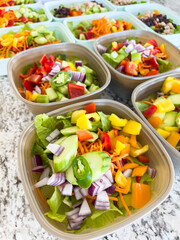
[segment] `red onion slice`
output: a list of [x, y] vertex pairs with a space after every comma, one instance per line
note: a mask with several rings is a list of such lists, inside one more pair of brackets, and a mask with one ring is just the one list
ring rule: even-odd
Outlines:
[[126, 178], [130, 177], [132, 173], [132, 169], [128, 169], [124, 171], [123, 174]]
[[82, 204], [82, 200], [76, 203], [77, 204], [72, 205], [72, 208], [76, 208], [80, 206]]
[[34, 186], [36, 188], [37, 188], [47, 185], [47, 183], [49, 179], [50, 178], [46, 177], [36, 183]]
[[65, 214], [67, 217], [71, 217], [73, 215], [77, 213], [79, 213], [80, 208], [76, 208], [71, 211], [65, 213]]
[[125, 49], [125, 52], [128, 53], [130, 53], [133, 49], [134, 51], [134, 47], [133, 44], [129, 44]]
[[65, 183], [62, 191], [61, 194], [65, 196], [72, 196], [73, 186], [71, 183]]
[[60, 131], [57, 129], [56, 129], [52, 132], [51, 133], [47, 138], [46, 136], [46, 139], [49, 143], [50, 142], [60, 135]]
[[48, 146], [46, 148], [52, 152], [55, 156], [59, 156], [62, 152], [64, 149], [64, 147], [57, 144], [50, 144], [52, 143], [48, 144]]
[[44, 178], [48, 177], [49, 179], [50, 168], [45, 168], [41, 175], [39, 179], [39, 181], [43, 179]]
[[102, 54], [107, 52], [107, 48], [104, 46], [100, 44], [98, 44], [97, 49], [101, 55], [102, 55]]
[[83, 84], [86, 78], [86, 74], [81, 72], [75, 71], [73, 71], [69, 70], [68, 72], [72, 74], [72, 80], [78, 82], [82, 82]]
[[65, 182], [65, 174], [63, 173], [54, 173], [49, 179], [47, 183], [47, 185], [57, 186]]
[[109, 210], [110, 208], [109, 198], [107, 193], [106, 191], [102, 191], [102, 192], [98, 194], [95, 202], [95, 208], [101, 210]]
[[34, 163], [35, 168], [37, 166], [41, 166], [42, 164], [42, 159], [40, 155], [34, 155], [34, 159], [33, 157]]
[[74, 190], [74, 192], [76, 200], [78, 200], [82, 198], [83, 196], [80, 191], [80, 187], [75, 187]]
[[106, 192], [110, 195], [112, 195], [114, 192], [116, 187], [117, 186], [113, 185], [112, 186], [106, 189]]
[[88, 194], [88, 187], [87, 189], [81, 188], [80, 187], [80, 192], [83, 197], [86, 197]]
[[76, 61], [75, 62], [75, 66], [77, 69], [78, 66], [82, 67], [82, 61], [78, 60]]
[[84, 199], [79, 211], [79, 216], [87, 216], [91, 214], [91, 210], [88, 204], [86, 199]]
[[37, 166], [33, 168], [32, 171], [33, 172], [43, 172], [44, 170], [44, 166]]
[[111, 183], [115, 183], [114, 182], [111, 170], [108, 170], [104, 175], [106, 176]]
[[155, 178], [156, 174], [156, 169], [154, 168], [148, 167], [147, 173], [152, 177], [150, 178]]
[[135, 49], [138, 51], [136, 52], [140, 52], [139, 53], [144, 51], [145, 49], [145, 47], [140, 44], [136, 44]]
[[41, 94], [41, 88], [40, 90], [39, 86], [36, 85], [35, 87], [35, 91], [39, 94]]

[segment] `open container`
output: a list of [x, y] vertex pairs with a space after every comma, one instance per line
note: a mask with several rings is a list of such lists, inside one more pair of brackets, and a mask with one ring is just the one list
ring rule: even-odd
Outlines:
[[[45, 25], [46, 29], [54, 32], [55, 33], [55, 37], [63, 42], [74, 42], [74, 39], [69, 35], [67, 30], [63, 24], [61, 23], [54, 23], [48, 22], [45, 24], [41, 23], [31, 24], [29, 25], [32, 29], [39, 25]], [[7, 63], [9, 62], [10, 58], [5, 58], [7, 59], [0, 59], [0, 76], [5, 75], [7, 75]], [[10, 30], [9, 28], [4, 28], [6, 29], [0, 29], [0, 37], [4, 34], [9, 32]], [[24, 26], [20, 25], [22, 26], [19, 26], [11, 28], [11, 32], [12, 31], [17, 32]]]
[[[150, 11], [157, 10], [162, 14], [168, 15], [167, 16], [168, 19], [172, 19], [174, 24], [180, 25], [180, 17], [177, 13], [170, 9], [160, 4], [152, 3], [148, 3], [146, 4], [138, 4], [136, 7], [130, 6], [125, 7], [125, 11], [132, 13], [132, 14], [138, 18], [138, 15], [139, 13], [143, 15], [146, 11]], [[180, 33], [165, 35], [157, 33], [157, 34], [165, 39], [169, 41], [176, 46], [179, 46], [180, 44]], [[146, 24], [142, 23], [149, 28], [148, 29], [148, 30], [153, 32], [156, 33], [156, 32], [146, 25]], [[139, 18], [138, 20], [142, 22]]]
[[151, 93], [159, 91], [161, 89], [162, 85], [166, 78], [170, 76], [173, 77], [180, 79], [180, 73], [174, 73], [163, 76], [162, 76], [158, 78], [154, 78], [154, 79], [141, 84], [133, 91], [131, 99], [132, 101], [133, 106], [138, 115], [139, 115], [148, 126], [155, 135], [159, 138], [166, 149], [170, 155], [175, 166], [175, 170], [178, 171], [178, 168], [180, 171], [180, 152], [173, 147], [154, 129], [141, 112], [136, 105], [136, 101], [140, 101], [145, 98], [149, 96]]
[[[33, 49], [20, 53], [16, 55], [9, 61], [8, 66], [8, 78], [12, 88], [15, 94], [21, 101], [25, 103], [31, 112], [36, 115], [36, 114], [45, 113], [64, 106], [73, 104], [73, 103], [94, 98], [97, 98], [108, 85], [110, 82], [110, 74], [105, 64], [100, 61], [99, 57], [94, 53], [84, 46], [78, 44], [70, 43], [62, 43], [58, 44], [54, 44], [46, 46], [40, 47], [37, 49]], [[74, 98], [64, 101], [53, 102], [47, 103], [39, 103], [31, 102], [22, 97], [17, 88], [22, 86], [22, 81], [19, 76], [23, 67], [27, 65], [35, 62], [40, 60], [44, 54], [48, 55], [57, 55], [58, 53], [62, 53], [66, 54], [67, 58], [72, 57], [76, 57], [80, 60], [85, 60], [88, 66], [94, 70], [97, 74], [97, 78], [101, 87], [95, 91], [76, 98]], [[26, 59], [26, 61], [23, 60]]]
[[108, 234], [132, 223], [139, 218], [142, 217], [159, 205], [168, 195], [172, 187], [174, 176], [174, 171], [172, 163], [168, 154], [160, 142], [146, 125], [134, 112], [124, 105], [112, 100], [101, 99], [97, 100], [91, 100], [74, 104], [73, 105], [58, 109], [52, 112], [48, 113], [48, 115], [53, 117], [64, 114], [70, 111], [74, 111], [82, 108], [93, 102], [96, 104], [97, 111], [101, 111], [107, 114], [113, 113], [123, 118], [132, 119], [141, 123], [142, 127], [141, 133], [139, 137], [140, 141], [144, 144], [148, 144], [149, 148], [148, 155], [150, 159], [150, 166], [157, 170], [157, 174], [152, 185], [153, 193], [150, 201], [142, 208], [132, 212], [132, 215], [124, 217], [121, 216], [115, 219], [115, 221], [111, 222], [104, 227], [99, 229], [93, 229], [85, 230], [81, 233], [75, 234], [64, 232], [64, 225], [48, 218], [48, 217], [43, 214], [48, 211], [48, 207], [42, 200], [38, 194], [37, 190], [33, 187], [34, 183], [33, 175], [32, 171], [33, 165], [32, 157], [30, 155], [30, 149], [35, 139], [35, 130], [34, 123], [29, 124], [22, 134], [18, 146], [18, 166], [20, 175], [26, 196], [33, 212], [38, 221], [45, 230], [59, 238], [64, 239], [84, 240], [97, 238], [106, 234]]
[[[41, 3], [41, 0], [33, 0], [36, 2], [32, 3], [24, 4], [14, 5], [17, 6], [25, 5], [29, 6], [30, 4], [34, 4]], [[8, 8], [6, 6], [3, 7]], [[9, 7], [9, 6], [8, 5], [8, 7]]]
[[103, 16], [102, 13], [94, 15], [86, 16], [81, 17], [81, 19], [76, 19], [72, 21], [72, 19], [69, 20], [69, 19], [64, 20], [64, 24], [69, 31], [69, 36], [70, 34], [73, 39], [74, 37], [75, 42], [86, 46], [93, 50], [93, 44], [95, 40], [96, 39], [85, 40], [81, 40], [77, 39], [71, 31], [68, 26], [68, 22], [72, 22], [73, 23], [73, 27], [76, 27], [81, 21], [86, 20], [90, 21], [91, 22], [92, 20], [101, 18], [105, 16], [107, 18], [111, 20], [111, 19], [115, 19], [116, 20], [120, 19], [124, 20], [128, 22], [131, 22], [135, 29], [142, 29], [147, 30], [147, 27], [144, 26], [144, 24], [140, 23], [132, 14], [123, 12], [107, 12], [106, 14], [105, 12]]
[[[60, 0], [58, 1], [50, 1], [46, 3], [45, 2], [45, 7], [48, 13], [54, 21], [58, 22], [62, 22], [67, 19], [67, 17], [61, 18], [54, 17], [52, 13], [50, 12], [61, 5], [65, 5], [63, 6], [67, 7], [71, 5], [75, 5], [85, 3], [89, 1], [87, 0]], [[108, 10], [108, 12], [116, 11], [116, 7], [115, 7], [107, 0], [96, 0], [96, 2], [104, 5]], [[82, 16], [79, 16], [75, 17], [68, 17], [68, 19], [73, 20], [73, 21], [77, 19], [81, 19]], [[93, 15], [97, 15], [95, 14], [90, 14]], [[100, 13], [103, 14], [105, 13]], [[84, 14], [83, 16], [85, 16]]]
[[94, 43], [94, 47], [95, 51], [102, 61], [104, 61], [111, 73], [112, 79], [113, 80], [117, 81], [119, 83], [119, 87], [118, 92], [125, 98], [129, 98], [132, 91], [135, 87], [144, 82], [154, 77], [155, 76], [139, 77], [134, 77], [123, 74], [119, 72], [115, 69], [103, 59], [103, 58], [96, 47], [100, 44], [106, 47], [108, 47], [113, 41], [122, 42], [129, 37], [138, 37], [138, 40], [144, 43], [150, 39], [155, 39], [158, 45], [158, 46], [163, 43], [166, 47], [166, 51], [168, 56], [169, 56], [168, 60], [173, 64], [174, 69], [168, 71], [163, 73], [157, 74], [157, 78], [159, 76], [163, 76], [167, 74], [173, 73], [177, 67], [175, 67], [180, 65], [180, 60], [179, 56], [180, 54], [180, 50], [171, 43], [158, 35], [152, 32], [150, 32], [142, 30], [129, 30], [127, 31], [114, 33], [103, 36], [96, 39]]
[[109, 0], [113, 5], [114, 6], [116, 7], [117, 11], [125, 11], [125, 7], [130, 6], [134, 6], [134, 7], [138, 4], [138, 5], [141, 4], [148, 3], [149, 3], [149, 0], [143, 0], [143, 3], [142, 2], [142, 0], [136, 0], [134, 1], [138, 3], [135, 4], [121, 5], [117, 5], [112, 2], [114, 1]]

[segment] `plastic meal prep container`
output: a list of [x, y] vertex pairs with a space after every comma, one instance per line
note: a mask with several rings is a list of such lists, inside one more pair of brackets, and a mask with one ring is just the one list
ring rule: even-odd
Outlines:
[[[133, 15], [137, 17], [139, 13], [142, 14], [143, 14], [147, 11], [150, 10], [150, 11], [154, 10], [158, 10], [161, 14], [163, 14], [167, 15], [168, 20], [169, 18], [173, 20], [173, 23], [178, 24], [176, 25], [180, 24], [180, 16], [175, 12], [169, 8], [166, 7], [160, 4], [152, 3], [148, 3], [146, 4], [138, 4], [138, 6], [136, 8], [132, 6], [129, 6], [125, 7], [125, 11], [132, 13]], [[174, 34], [165, 35], [156, 33], [159, 35], [172, 43], [177, 46], [179, 45], [180, 39], [180, 33]], [[153, 30], [145, 24], [143, 22], [143, 24], [147, 26], [149, 31], [156, 32]], [[138, 20], [142, 22], [142, 21], [138, 19]]]
[[140, 101], [145, 98], [149, 96], [151, 93], [156, 92], [160, 90], [162, 85], [166, 78], [170, 76], [173, 77], [180, 79], [180, 73], [172, 73], [174, 74], [169, 74], [165, 76], [162, 76], [158, 78], [154, 78], [154, 79], [141, 84], [133, 91], [131, 99], [132, 101], [133, 106], [138, 115], [139, 115], [148, 126], [155, 135], [159, 138], [171, 157], [175, 166], [175, 170], [179, 169], [180, 171], [180, 152], [173, 147], [159, 134], [158, 133], [151, 125], [143, 115], [136, 105], [136, 101]]
[[[101, 18], [105, 16], [106, 18], [113, 19], [117, 20], [120, 19], [124, 20], [128, 22], [131, 22], [133, 26], [137, 29], [147, 30], [147, 28], [142, 24], [138, 21], [137, 20], [132, 14], [123, 12], [107, 12], [106, 14], [105, 12], [103, 16], [102, 13], [94, 15], [86, 16], [81, 17], [81, 19], [77, 19], [72, 21], [73, 23], [73, 27], [77, 26], [81, 21], [85, 20], [92, 21], [92, 20]], [[68, 22], [72, 22], [68, 19], [65, 19], [63, 23], [69, 31], [69, 35], [70, 35], [74, 38], [75, 42], [86, 46], [93, 50], [93, 44], [95, 40], [96, 39], [88, 40], [81, 40], [77, 39], [71, 31], [68, 26]]]
[[[180, 50], [171, 43], [155, 33], [142, 30], [130, 30], [126, 31], [120, 32], [110, 34], [97, 38], [94, 43], [94, 47], [95, 51], [100, 58], [104, 61], [111, 73], [112, 79], [113, 80], [117, 81], [119, 84], [119, 90], [121, 94], [124, 98], [128, 98], [132, 92], [133, 89], [141, 83], [142, 83], [154, 77], [155, 76], [139, 77], [134, 77], [123, 74], [117, 71], [111, 65], [106, 62], [100, 54], [97, 49], [98, 44], [108, 47], [113, 41], [122, 42], [128, 37], [138, 37], [138, 40], [143, 42], [144, 43], [150, 39], [155, 39], [158, 45], [158, 46], [163, 43], [166, 47], [166, 51], [168, 56], [169, 56], [168, 60], [172, 63], [174, 67], [180, 65]], [[163, 76], [174, 72], [176, 68], [166, 72], [158, 74], [157, 77], [159, 76]]]
[[[99, 57], [94, 53], [84, 46], [78, 44], [70, 43], [62, 43], [58, 44], [54, 44], [46, 46], [40, 47], [37, 49], [33, 49], [20, 53], [16, 55], [9, 61], [8, 66], [8, 78], [15, 94], [21, 101], [25, 103], [31, 112], [36, 115], [36, 114], [45, 113], [67, 105], [70, 105], [76, 102], [81, 102], [84, 100], [86, 100], [99, 97], [103, 90], [107, 87], [110, 82], [110, 74], [105, 64], [100, 61]], [[88, 64], [88, 66], [94, 70], [97, 74], [97, 78], [101, 87], [95, 91], [76, 98], [74, 98], [64, 101], [53, 102], [47, 103], [39, 103], [31, 102], [22, 97], [18, 91], [18, 87], [22, 86], [22, 81], [19, 76], [21, 72], [22, 67], [40, 60], [44, 54], [51, 55], [57, 55], [58, 53], [62, 53], [66, 54], [67, 58], [72, 57], [76, 57], [80, 60], [85, 60]], [[23, 60], [26, 59], [26, 61]]]
[[[130, 6], [134, 6], [135, 7], [138, 3], [138, 5], [141, 4], [145, 4], [145, 3], [141, 3], [141, 0], [136, 0], [137, 4], [133, 4], [123, 5], [118, 5], [114, 4], [111, 0], [109, 0], [113, 5], [114, 6], [116, 7], [117, 11], [125, 11], [125, 7]], [[146, 3], [150, 3], [149, 2], [149, 0], [145, 0]]]
[[[52, 13], [50, 12], [56, 8], [58, 8], [61, 4], [67, 7], [71, 5], [75, 5], [85, 3], [92, 0], [60, 0], [58, 1], [50, 1], [46, 3], [45, 2], [45, 7], [48, 13], [54, 21], [59, 22], [63, 22], [67, 17], [61, 18], [54, 17]], [[116, 11], [116, 8], [107, 0], [96, 0], [96, 2], [103, 4], [108, 10], [108, 12], [112, 11]], [[76, 19], [81, 19], [82, 16], [79, 16], [75, 17], [68, 17], [68, 18], [69, 19], [74, 21]], [[105, 13], [100, 13], [103, 14]], [[93, 15], [95, 15], [94, 13]]]
[[[44, 25], [47, 29], [48, 30], [55, 32], [55, 37], [63, 42], [74, 42], [74, 39], [69, 35], [67, 30], [63, 24], [61, 23], [54, 23], [48, 22], [45, 24], [42, 23], [30, 24], [30, 26], [32, 29], [39, 25]], [[9, 62], [10, 58], [5, 58], [7, 59], [0, 59], [0, 76], [5, 75], [7, 75], [7, 63]], [[10, 30], [16, 32], [18, 32], [20, 28], [24, 27], [22, 25], [20, 26], [14, 27], [10, 29], [8, 29], [10, 28], [0, 29], [0, 37], [5, 33], [9, 32]]]
[[144, 206], [144, 207], [133, 212], [131, 216], [122, 217], [118, 217], [115, 221], [108, 224], [104, 228], [85, 230], [78, 234], [73, 234], [64, 232], [64, 225], [48, 218], [43, 214], [48, 211], [47, 205], [43, 203], [37, 192], [37, 190], [33, 187], [34, 183], [33, 175], [32, 171], [33, 165], [32, 157], [30, 155], [30, 147], [35, 139], [35, 128], [33, 122], [25, 129], [21, 136], [18, 147], [18, 166], [20, 175], [26, 196], [33, 212], [42, 227], [50, 233], [62, 239], [69, 239], [79, 240], [94, 239], [117, 230], [130, 224], [139, 218], [151, 211], [161, 203], [168, 195], [172, 187], [174, 176], [174, 169], [170, 158], [165, 149], [160, 142], [146, 125], [134, 112], [124, 105], [112, 100], [99, 99], [97, 100], [91, 100], [70, 105], [47, 114], [51, 116], [57, 116], [61, 114], [65, 114], [70, 111], [81, 109], [89, 104], [93, 102], [96, 104], [97, 111], [102, 111], [107, 114], [114, 113], [123, 118], [132, 119], [141, 123], [142, 127], [141, 133], [139, 137], [140, 141], [144, 144], [148, 144], [149, 146], [148, 156], [150, 157], [150, 166], [155, 168], [157, 170], [157, 174], [152, 185], [153, 193], [150, 202]]

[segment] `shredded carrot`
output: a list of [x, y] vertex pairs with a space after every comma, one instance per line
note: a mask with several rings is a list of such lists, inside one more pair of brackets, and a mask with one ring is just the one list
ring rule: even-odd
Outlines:
[[104, 17], [103, 17], [99, 19], [92, 20], [93, 27], [92, 31], [94, 34], [94, 38], [97, 38], [103, 35], [111, 33], [111, 29], [113, 24]]
[[146, 103], [150, 105], [154, 104], [148, 101], [137, 101], [139, 102]]
[[89, 195], [88, 195], [84, 198], [89, 198], [93, 200], [97, 199], [96, 198], [96, 196], [93, 197]]
[[[42, 200], [45, 204], [49, 206], [47, 202], [42, 195], [40, 190], [38, 189], [40, 188], [36, 188], [39, 195]], [[37, 180], [35, 180], [35, 183], [37, 183]]]
[[116, 163], [119, 170], [121, 171], [121, 166], [119, 160], [116, 160]]
[[134, 162], [129, 155], [128, 157], [125, 158], [130, 161], [131, 163], [135, 163]]
[[122, 193], [119, 193], [120, 197], [121, 200], [125, 208], [129, 215], [132, 215], [131, 212], [128, 207], [122, 195]]
[[109, 196], [108, 195], [109, 199], [109, 200], [118, 201], [118, 198]]

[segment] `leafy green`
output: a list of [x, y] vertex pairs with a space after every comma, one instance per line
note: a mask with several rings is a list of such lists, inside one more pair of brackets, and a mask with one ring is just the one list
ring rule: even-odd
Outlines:
[[25, 31], [28, 30], [26, 31], [31, 31], [32, 29], [28, 23], [27, 22], [24, 26], [19, 29], [19, 32]]
[[151, 177], [149, 174], [145, 173], [141, 178], [140, 183], [147, 184], [147, 185], [151, 185], [154, 179], [152, 178]]
[[27, 35], [27, 41], [29, 46], [31, 46], [34, 39], [30, 34], [28, 37]]
[[135, 158], [131, 156], [131, 160], [132, 159], [134, 163], [138, 164], [140, 166], [144, 166], [144, 164], [139, 161]]
[[39, 155], [43, 154], [44, 150], [39, 144], [35, 141], [32, 146], [31, 151], [31, 156], [35, 155]]
[[24, 66], [21, 70], [21, 72], [23, 75], [27, 73], [30, 68], [33, 68], [33, 64], [31, 64]]
[[175, 34], [180, 33], [180, 25], [176, 25], [176, 29], [174, 31]]
[[59, 222], [63, 222], [66, 218], [66, 215], [58, 214], [59, 213], [54, 213], [51, 211], [49, 212], [47, 212], [43, 215], [46, 215], [50, 218]]
[[35, 126], [36, 130], [36, 134], [37, 138], [44, 148], [48, 145], [48, 140], [47, 142], [46, 137], [50, 135], [52, 131], [56, 128], [57, 122], [53, 117], [50, 117], [45, 114], [39, 114], [41, 115], [37, 115], [34, 121]]
[[14, 35], [15, 33], [15, 32], [11, 30], [12, 31], [7, 32], [6, 35]]
[[111, 127], [111, 123], [109, 119], [108, 120], [109, 116], [110, 115], [107, 115], [102, 112], [98, 112], [99, 115], [101, 119], [102, 127], [103, 131], [106, 132], [111, 129], [112, 125]]
[[90, 131], [95, 132], [99, 129], [97, 128], [102, 128], [102, 124], [101, 121], [97, 121], [99, 122], [92, 122], [92, 129], [91, 127]]
[[158, 68], [159, 66], [159, 72], [162, 73], [168, 71], [172, 68], [172, 63], [171, 63], [167, 60], [162, 60], [164, 59], [157, 58], [157, 61], [159, 64]]
[[71, 118], [72, 112], [70, 112], [65, 115], [67, 116], [59, 115], [61, 116], [57, 116], [58, 123], [63, 123], [63, 128], [67, 128], [72, 126], [71, 121], [70, 122]]
[[47, 200], [47, 202], [53, 214], [56, 214], [61, 204], [63, 199], [62, 200], [61, 194], [58, 188], [56, 186], [53, 194], [49, 200]]
[[134, 41], [138, 42], [138, 37], [128, 37], [126, 38], [130, 41], [131, 40], [136, 40]]

